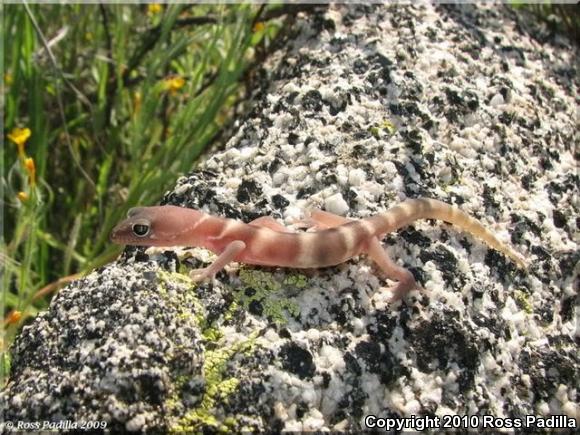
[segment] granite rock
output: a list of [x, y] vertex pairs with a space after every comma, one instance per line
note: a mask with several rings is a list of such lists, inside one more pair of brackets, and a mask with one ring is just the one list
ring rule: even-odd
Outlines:
[[205, 250], [128, 249], [119, 260], [62, 289], [47, 310], [26, 326], [14, 344], [12, 374], [3, 394], [6, 421], [104, 421], [111, 430], [159, 432], [193, 430], [365, 430], [365, 416], [430, 418], [469, 415], [517, 418], [562, 415], [571, 418], [578, 412], [577, 289], [579, 212], [578, 196], [578, 48], [505, 7], [423, 5], [419, 6], [335, 5], [297, 20], [292, 38], [264, 64], [265, 83], [255, 93], [252, 111], [237, 123], [225, 147], [208, 156], [197, 170], [181, 178], [163, 201], [245, 221], [269, 214], [289, 226], [309, 207], [319, 207], [357, 219], [385, 210], [408, 197], [426, 196], [453, 203], [479, 219], [526, 256], [532, 266], [526, 273], [474, 238], [440, 222], [419, 222], [385, 238], [386, 249], [416, 276], [424, 291], [413, 291], [405, 300], [389, 304], [387, 283], [366, 258], [356, 258], [340, 266], [313, 271], [240, 266], [220, 272], [214, 281], [195, 286], [187, 277], [187, 269], [212, 260]]

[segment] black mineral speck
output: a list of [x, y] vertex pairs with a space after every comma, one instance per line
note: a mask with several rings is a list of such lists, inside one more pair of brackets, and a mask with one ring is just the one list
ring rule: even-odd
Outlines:
[[315, 90], [311, 90], [306, 93], [302, 101], [302, 105], [304, 109], [313, 111], [318, 112], [322, 109], [322, 97], [319, 91]]
[[360, 366], [356, 357], [350, 352], [346, 352], [344, 356], [345, 365], [347, 370], [348, 371], [353, 373], [357, 376], [360, 376], [362, 374], [362, 370]]
[[291, 337], [292, 336], [290, 331], [286, 328], [281, 328], [278, 334], [279, 334], [280, 337], [286, 339], [290, 339]]
[[362, 341], [357, 344], [355, 348], [355, 352], [358, 358], [364, 361], [370, 372], [375, 373], [380, 373], [381, 354], [380, 345], [374, 342], [370, 341]]
[[325, 389], [329, 387], [331, 379], [331, 375], [327, 372], [325, 371], [323, 372], [322, 373], [323, 383], [322, 385]]
[[298, 143], [299, 139], [299, 135], [295, 133], [289, 133], [288, 136], [288, 143], [291, 145], [295, 145]]
[[535, 235], [539, 237], [541, 233], [541, 229], [536, 223], [524, 216], [520, 215], [513, 214], [510, 216], [511, 220], [514, 224], [514, 227], [511, 233], [511, 240], [513, 244], [518, 244], [522, 242], [525, 238], [526, 233], [532, 232]]
[[530, 190], [532, 187], [533, 182], [535, 181], [537, 177], [536, 176], [533, 172], [529, 172], [527, 173], [521, 177], [521, 181], [522, 185], [526, 190]]
[[512, 121], [513, 122], [515, 115], [515, 113], [513, 112], [504, 112], [499, 115], [498, 120], [502, 123], [506, 125], [511, 125]]
[[[377, 53], [367, 59], [372, 66], [371, 68], [379, 71], [384, 84], [388, 85], [392, 81], [390, 76], [391, 70], [394, 64], [392, 61], [385, 56], [379, 53]], [[370, 74], [369, 76], [369, 82], [370, 80]]]
[[452, 105], [459, 106], [463, 104], [463, 100], [460, 95], [457, 91], [449, 88], [448, 87], [445, 91], [448, 102]]
[[263, 312], [263, 307], [261, 302], [257, 300], [252, 300], [249, 304], [248, 308], [250, 313], [257, 316], [261, 316]]
[[[362, 418], [363, 414], [363, 407], [367, 398], [368, 398], [368, 394], [363, 391], [360, 385], [360, 382], [355, 381], [353, 387], [349, 392], [345, 394], [341, 400], [338, 405], [338, 409], [350, 409], [349, 415], [357, 419]], [[341, 416], [341, 420], [342, 419], [346, 418], [346, 414], [345, 416]]]
[[296, 194], [297, 199], [301, 199], [304, 198], [311, 196], [315, 191], [315, 189], [313, 187], [309, 186], [308, 187], [302, 188], [298, 191], [297, 196]]
[[236, 196], [238, 201], [242, 203], [247, 203], [259, 197], [262, 193], [262, 188], [253, 180], [244, 179], [238, 188], [237, 194]]
[[302, 379], [311, 378], [315, 373], [316, 367], [313, 361], [312, 354], [307, 350], [294, 343], [290, 343], [283, 346], [279, 355], [282, 362], [282, 367], [286, 370], [296, 375]]
[[484, 261], [485, 265], [491, 269], [496, 270], [499, 276], [508, 276], [510, 268], [512, 270], [516, 267], [500, 253], [493, 249], [488, 249]]
[[565, 299], [561, 302], [560, 312], [560, 316], [561, 316], [563, 321], [568, 321], [572, 320], [573, 315], [575, 306], [579, 302], [577, 296], [573, 296]]
[[[463, 392], [473, 386], [476, 370], [479, 364], [479, 353], [476, 345], [477, 341], [472, 337], [461, 323], [449, 317], [450, 312], [445, 315], [436, 315], [429, 321], [421, 322], [420, 326], [411, 332], [410, 340], [417, 354], [417, 367], [424, 372], [429, 372], [433, 370], [449, 368], [455, 364], [466, 369], [459, 374], [458, 381]], [[438, 362], [438, 367], [428, 364], [434, 360]]]
[[[206, 384], [204, 378], [200, 376], [191, 379], [183, 385], [181, 392], [182, 392], [182, 399], [183, 395], [196, 397], [200, 401], [206, 389]], [[194, 405], [194, 403], [190, 403], [190, 405]]]
[[339, 113], [345, 110], [347, 106], [347, 100], [343, 100], [338, 104], [334, 102], [330, 103], [325, 102], [329, 107], [329, 113], [331, 116], [335, 116]]
[[538, 307], [538, 308], [534, 310], [536, 314], [538, 314], [540, 317], [543, 323], [546, 325], [550, 324], [553, 320], [554, 313], [553, 306], [546, 305], [544, 306]]
[[299, 94], [297, 91], [292, 91], [286, 98], [286, 102], [290, 104], [293, 104], [296, 98]]
[[422, 250], [420, 254], [421, 260], [425, 263], [432, 260], [442, 272], [444, 278], [447, 282], [451, 282], [457, 274], [457, 260], [453, 253], [443, 246], [439, 245], [434, 249]]
[[357, 200], [358, 194], [353, 189], [349, 189], [344, 196], [346, 201], [351, 209], [356, 209], [357, 205]]
[[539, 245], [532, 245], [530, 249], [532, 253], [536, 256], [537, 256], [538, 260], [545, 261], [550, 260], [551, 256], [550, 252], [543, 246]]
[[221, 215], [232, 219], [236, 219], [239, 220], [242, 218], [242, 214], [239, 209], [234, 207], [229, 203], [223, 202], [221, 201], [216, 203], [216, 208], [218, 211], [220, 216]]
[[379, 312], [376, 316], [376, 323], [367, 326], [367, 331], [370, 337], [374, 340], [379, 343], [387, 343], [391, 337], [397, 325], [397, 319], [389, 314], [383, 312]]
[[[530, 351], [526, 349], [522, 353], [518, 362], [518, 366], [522, 369], [523, 372], [529, 374], [532, 382], [532, 389], [538, 398], [546, 399], [554, 394], [559, 385], [574, 385], [577, 378], [577, 367], [574, 359], [564, 353], [550, 349], [543, 349]], [[551, 367], [557, 367], [557, 370], [550, 370]]]
[[269, 173], [270, 174], [274, 174], [283, 164], [283, 163], [280, 159], [276, 157], [268, 164], [267, 169]]
[[308, 404], [303, 401], [302, 401], [298, 403], [296, 407], [296, 416], [300, 419], [304, 417], [304, 415], [308, 412], [309, 408]]
[[[398, 236], [403, 238], [407, 242], [411, 244], [416, 245], [421, 248], [426, 248], [430, 247], [432, 243], [431, 239], [415, 229], [415, 228], [411, 226], [399, 232]], [[394, 243], [398, 243], [396, 239], [392, 239]]]
[[277, 195], [272, 196], [272, 203], [276, 209], [280, 210], [285, 208], [291, 203], [285, 197], [279, 194], [275, 194]]
[[552, 213], [553, 220], [554, 224], [557, 228], [564, 228], [566, 225], [566, 218], [564, 214], [555, 208]]
[[353, 64], [353, 72], [357, 74], [362, 74], [366, 72], [368, 67], [364, 61], [359, 59], [356, 59]]
[[573, 250], [573, 251], [558, 253], [558, 261], [559, 267], [563, 276], [571, 276], [574, 272], [577, 263], [580, 262], [580, 250]]

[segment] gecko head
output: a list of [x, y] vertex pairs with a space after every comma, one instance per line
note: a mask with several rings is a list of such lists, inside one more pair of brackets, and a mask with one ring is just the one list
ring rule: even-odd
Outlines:
[[128, 211], [127, 218], [118, 224], [112, 231], [110, 237], [112, 242], [119, 244], [138, 246], [168, 246], [179, 245], [175, 237], [179, 235], [181, 229], [189, 227], [197, 221], [203, 214], [195, 210], [172, 206], [155, 206], [153, 207], [139, 207], [133, 208]]

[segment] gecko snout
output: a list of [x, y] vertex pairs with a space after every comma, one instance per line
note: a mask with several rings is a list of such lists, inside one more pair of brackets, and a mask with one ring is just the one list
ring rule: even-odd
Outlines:
[[117, 243], [118, 241], [118, 226], [112, 229], [109, 236], [109, 240], [114, 243]]

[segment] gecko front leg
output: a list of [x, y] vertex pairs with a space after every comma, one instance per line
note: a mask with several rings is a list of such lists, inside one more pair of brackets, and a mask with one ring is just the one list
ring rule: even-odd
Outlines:
[[[199, 282], [212, 277], [218, 272], [235, 259], [246, 248], [246, 244], [242, 240], [237, 240], [231, 242], [211, 265], [205, 268], [197, 269], [192, 270], [189, 275], [194, 282]], [[262, 216], [250, 222], [248, 225], [259, 228], [266, 228], [280, 232], [292, 232], [291, 230], [285, 227], [270, 216]]]
[[224, 250], [212, 264], [205, 268], [195, 269], [190, 272], [190, 278], [195, 282], [199, 282], [209, 278], [213, 278], [213, 276], [231, 262], [246, 248], [246, 244], [239, 239], [228, 244]]

